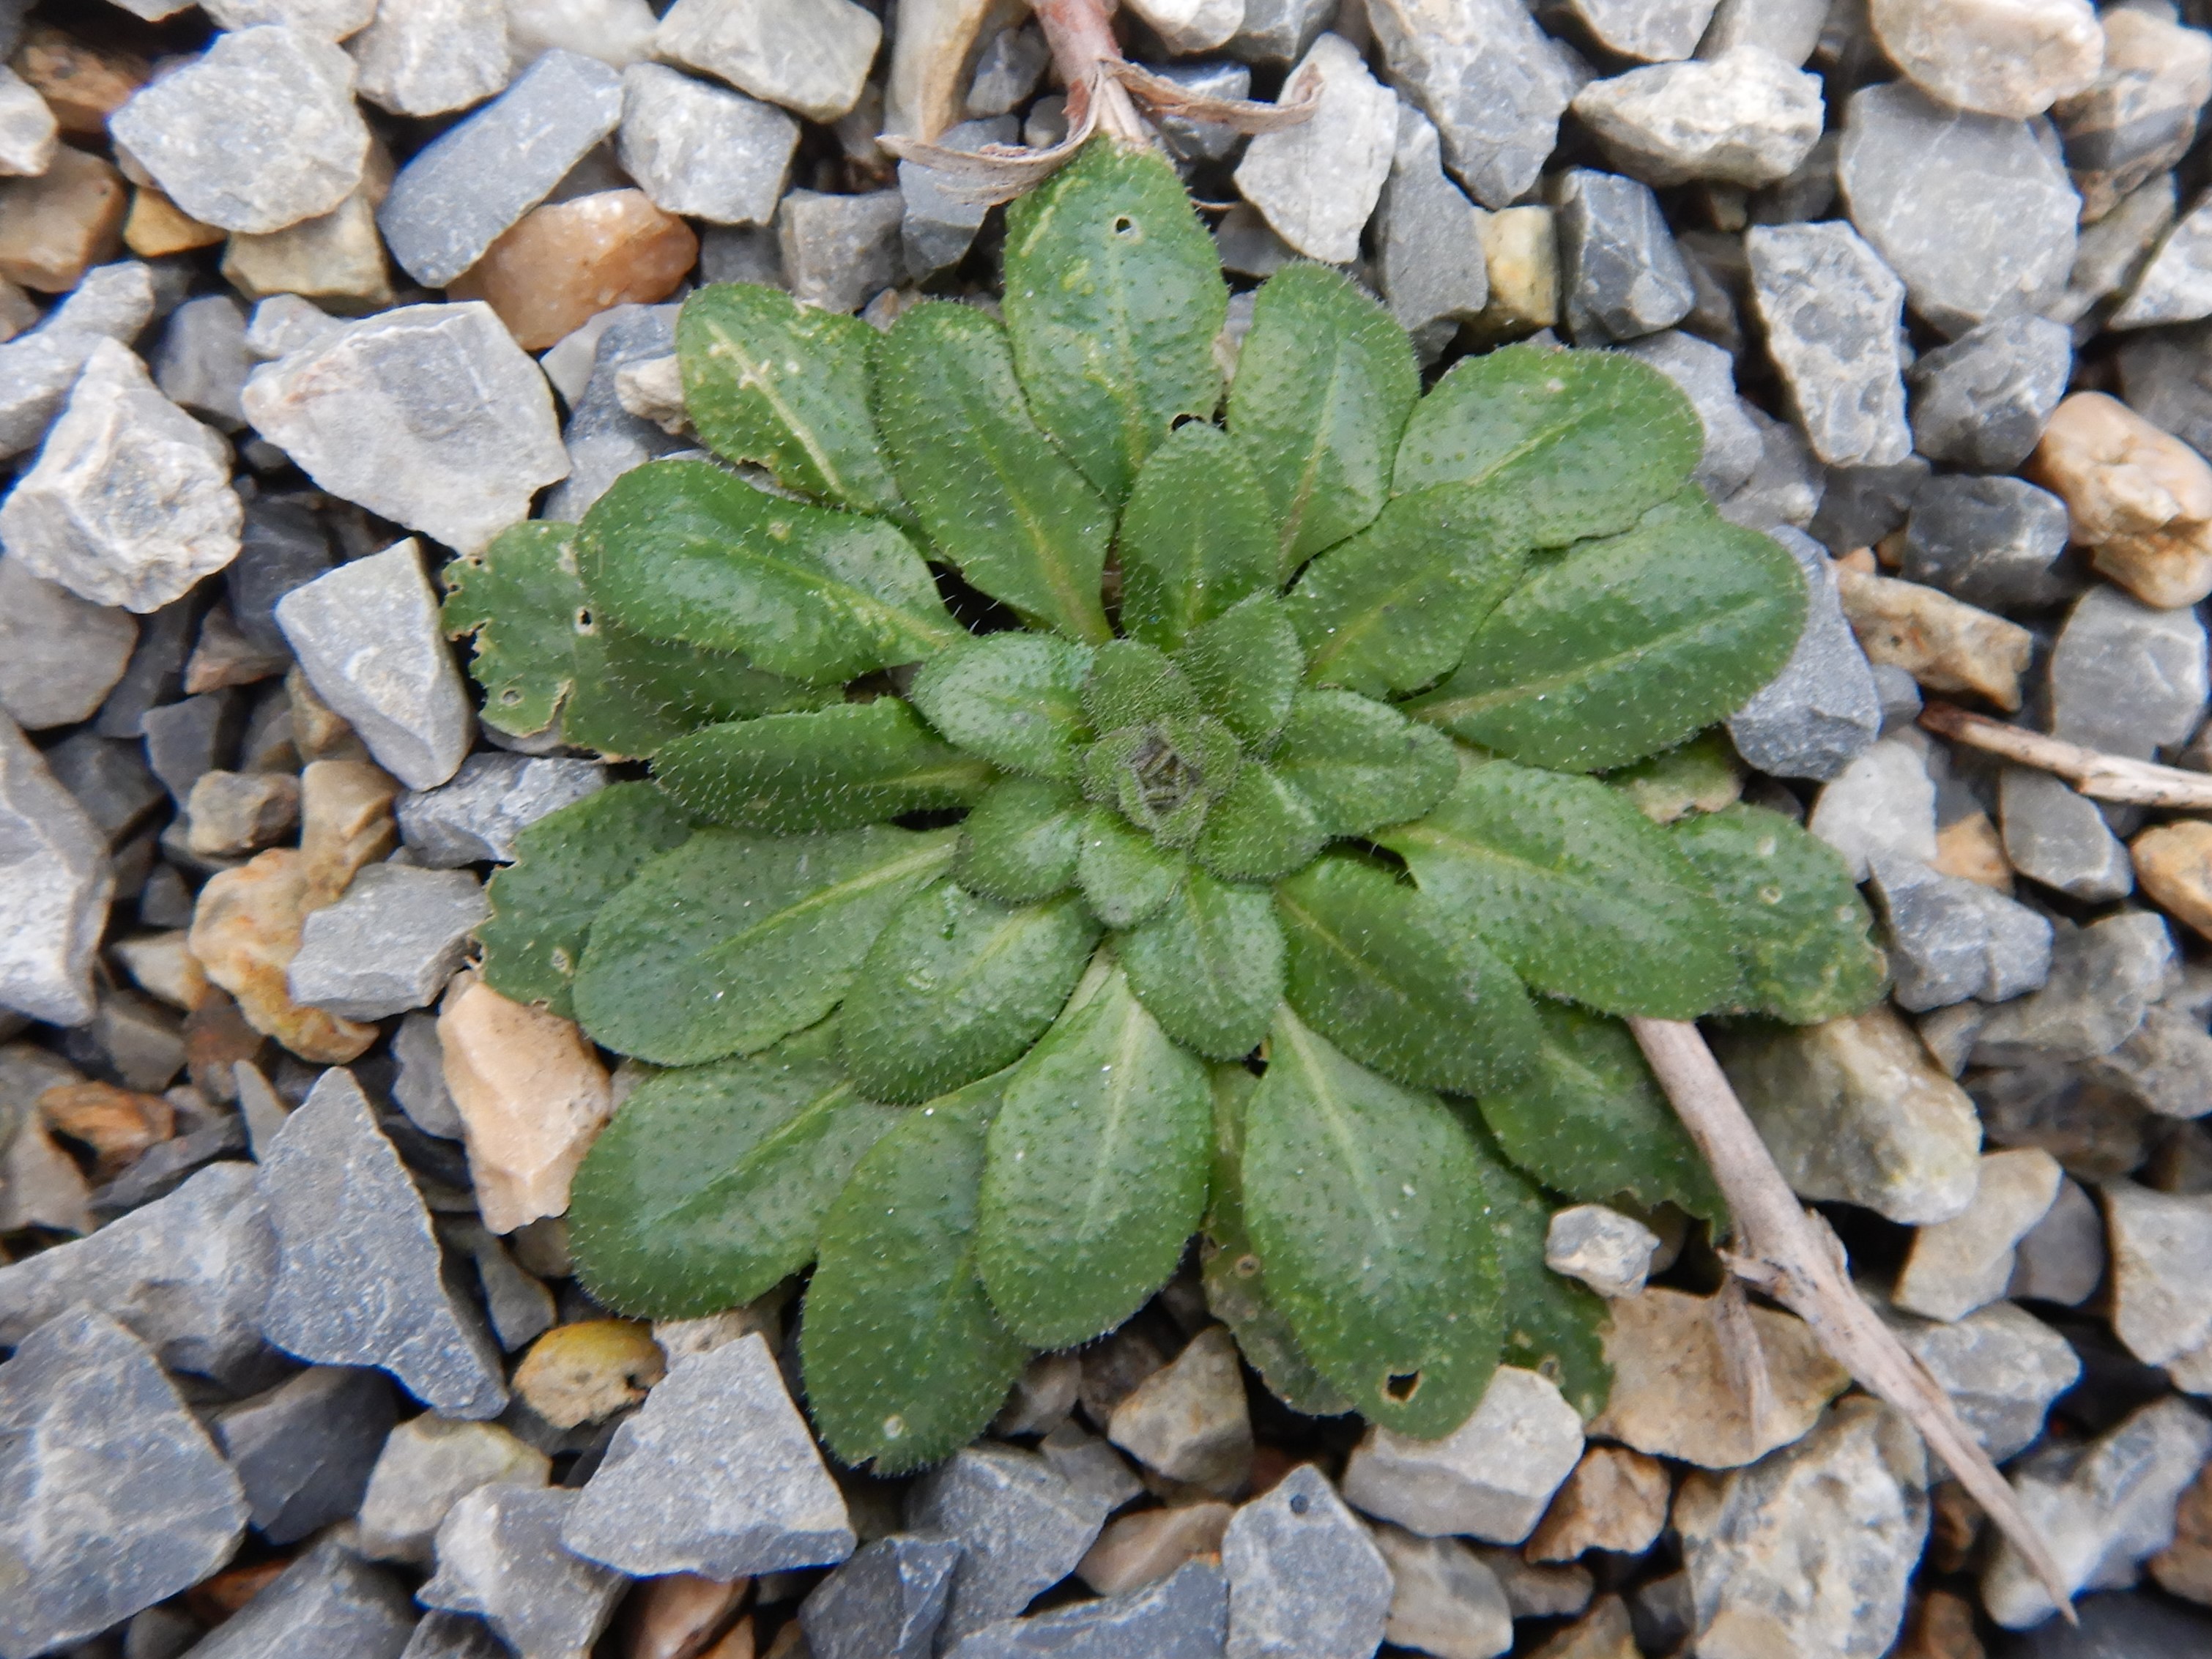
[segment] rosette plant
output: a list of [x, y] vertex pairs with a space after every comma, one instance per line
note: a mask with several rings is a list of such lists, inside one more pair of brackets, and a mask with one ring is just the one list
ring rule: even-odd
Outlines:
[[1842, 863], [1784, 816], [1746, 805], [1683, 812], [1726, 757], [1711, 727], [1778, 672], [1803, 625], [1805, 580], [1772, 540], [1723, 521], [1691, 480], [1702, 429], [1674, 386], [1632, 358], [1522, 344], [1459, 361], [1425, 391], [1407, 333], [1343, 275], [1297, 264], [1258, 289], [1239, 345], [1212, 246], [1165, 162], [1105, 137], [1008, 211], [1003, 303], [921, 302], [883, 331], [758, 287], [711, 286], [685, 301], [677, 333], [689, 420], [717, 460], [672, 459], [626, 473], [576, 526], [530, 524], [453, 568], [448, 623], [474, 638], [488, 720], [651, 767], [532, 826], [493, 886], [483, 971], [497, 990], [568, 1014], [642, 1076], [577, 1174], [570, 1224], [579, 1273], [604, 1304], [642, 1316], [695, 1316], [752, 1299], [808, 1269], [799, 1343], [808, 1406], [840, 1455], [893, 1472], [942, 1458], [985, 1427], [1029, 1354], [1092, 1340], [1131, 1316], [1198, 1247], [1209, 1298], [1271, 1386], [1291, 1403], [1436, 1437], [1465, 1420], [1501, 1358], [1547, 1370], [1586, 1411], [1602, 1401], [1601, 1303], [1541, 1265], [1546, 1215], [1563, 1198], [1722, 1213], [1711, 1181], [1617, 1017], [1829, 1018], [1879, 995], [1884, 964]]

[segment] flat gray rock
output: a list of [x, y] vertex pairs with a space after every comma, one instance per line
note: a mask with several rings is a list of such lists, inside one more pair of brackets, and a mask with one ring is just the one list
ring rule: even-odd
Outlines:
[[2113, 834], [2098, 805], [2051, 774], [2021, 767], [2007, 767], [1999, 776], [1999, 822], [2007, 857], [2019, 872], [2075, 897], [2094, 902], [2122, 898], [2134, 890], [2133, 871], [2126, 847]]
[[1759, 46], [1741, 46], [1714, 59], [1660, 64], [1588, 84], [1577, 94], [1570, 108], [1596, 137], [1614, 167], [1655, 186], [1667, 187], [1704, 179], [1755, 189], [1785, 180], [1806, 161], [1820, 137], [1825, 110], [1819, 77], [1802, 71]]
[[1795, 558], [1808, 583], [1807, 622], [1790, 657], [1774, 678], [1729, 719], [1730, 738], [1747, 762], [1777, 776], [1833, 779], [1875, 742], [1883, 726], [1881, 698], [1868, 660], [1842, 611], [1836, 577], [1826, 553], [1808, 537], [1785, 525], [1767, 530]]
[[[576, 523], [618, 477], [641, 465], [685, 447], [685, 441], [622, 407], [616, 380], [623, 367], [674, 353], [675, 306], [637, 307], [609, 325], [597, 342], [588, 376], [562, 434], [571, 471], [546, 497], [541, 516], [550, 520]], [[705, 270], [708, 281], [755, 280], [758, 277]], [[740, 233], [774, 243], [763, 231]], [[408, 808], [402, 804], [403, 835]]]
[[1819, 44], [1830, 7], [1826, 0], [1720, 0], [1698, 48], [1700, 56], [1717, 56], [1741, 45], [1759, 45], [1794, 66], [1803, 66]]
[[867, 1544], [818, 1584], [800, 1606], [798, 1615], [812, 1659], [930, 1659], [949, 1598], [952, 1575], [964, 1551], [957, 1540], [896, 1534]]
[[1332, 21], [1337, 9], [1336, 0], [1247, 0], [1243, 23], [1222, 50], [1231, 58], [1248, 64], [1286, 66], [1297, 61]]
[[2073, 363], [2072, 336], [2065, 327], [2043, 317], [2017, 316], [1986, 323], [1968, 331], [1953, 343], [1923, 354], [1907, 374], [1912, 398], [1911, 419], [1917, 449], [1933, 459], [1983, 471], [2006, 471], [2020, 465], [2033, 451], [2067, 386]]
[[2123, 1091], [2151, 1112], [2177, 1119], [2203, 1116], [2205, 1102], [2212, 1097], [2212, 1036], [2208, 1036], [2201, 1017], [2170, 1005], [2171, 998], [2151, 1008], [2136, 1030], [2112, 1052], [2087, 1062], [2084, 1072], [2092, 1079]]
[[245, 424], [240, 398], [246, 377], [257, 361], [245, 346], [246, 312], [234, 297], [219, 293], [187, 301], [170, 315], [149, 362], [156, 386], [169, 401], [227, 431], [236, 431]]
[[[957, 264], [967, 254], [989, 210], [986, 204], [962, 199], [957, 180], [941, 171], [902, 159], [896, 170], [902, 209], [901, 236], [906, 273], [918, 283]], [[1016, 117], [999, 116], [960, 123], [948, 129], [934, 141], [940, 148], [971, 155], [988, 144], [1018, 144], [1020, 123]]]
[[[1164, 114], [1155, 121], [1170, 155], [1182, 162], [1199, 163], [1227, 161], [1244, 136], [1223, 124]], [[1246, 99], [1251, 93], [1250, 68], [1240, 63], [1203, 60], [1150, 66], [1158, 74], [1195, 95], [1222, 99]], [[1028, 34], [1018, 34], [1014, 39], [1027, 40]]]
[[1009, 113], [1030, 98], [1048, 64], [1051, 52], [1036, 27], [1006, 27], [993, 35], [977, 57], [966, 100], [966, 112], [973, 118]]
[[775, 216], [799, 136], [799, 125], [782, 110], [736, 91], [708, 83], [659, 64], [634, 64], [623, 72], [623, 117], [617, 137], [617, 154], [624, 169], [654, 203], [666, 211], [726, 224], [766, 224]]
[[1567, 331], [1579, 347], [1638, 338], [1672, 327], [1688, 313], [1695, 299], [1694, 288], [1651, 189], [1631, 178], [1577, 167], [1559, 180], [1554, 207], [1559, 246], [1561, 309]]
[[301, 948], [287, 970], [292, 1000], [355, 1020], [371, 1021], [433, 1005], [462, 962], [473, 932], [489, 915], [481, 883], [465, 871], [422, 869], [385, 863], [363, 868], [338, 902], [311, 913], [303, 926]]
[[213, 1420], [213, 1432], [244, 1490], [252, 1526], [272, 1543], [293, 1543], [356, 1512], [370, 1474], [395, 1419], [391, 1384], [379, 1370], [315, 1366], [258, 1395], [222, 1409]]
[[1653, 62], [1665, 62], [1686, 58], [1695, 51], [1715, 9], [1715, 0], [1565, 0], [1565, 9], [1581, 21], [1600, 45], [1618, 54]]
[[2005, 1295], [2014, 1300], [2045, 1301], [2072, 1308], [2087, 1300], [2103, 1281], [2107, 1260], [2103, 1217], [2080, 1183], [2069, 1176], [2062, 1180], [2057, 1195], [2044, 1216], [2014, 1246], [2014, 1266]]
[[1724, 499], [1748, 483], [1763, 454], [1763, 435], [1743, 412], [1743, 402], [1737, 392], [1732, 357], [1724, 349], [1680, 330], [1668, 330], [1632, 341], [1620, 349], [1666, 374], [1694, 405], [1705, 431], [1704, 450], [1692, 478], [1716, 500]]
[[1367, 12], [1392, 85], [1427, 114], [1438, 129], [1447, 164], [1477, 203], [1495, 210], [1512, 205], [1535, 184], [1557, 142], [1559, 123], [1579, 82], [1565, 51], [1541, 31], [1519, 0], [1376, 0]]
[[2203, 719], [2209, 694], [2207, 635], [2203, 622], [2192, 608], [2159, 610], [2144, 605], [2120, 589], [2100, 581], [2075, 602], [2049, 657], [2050, 731], [2058, 738], [2099, 750], [2141, 760], [2155, 759], [2160, 748], [2181, 744], [2195, 732]]
[[550, 1470], [550, 1457], [495, 1423], [458, 1421], [426, 1412], [392, 1429], [372, 1470], [359, 1510], [358, 1548], [373, 1559], [399, 1561], [426, 1569], [432, 1565], [436, 1533], [456, 1502], [469, 1492], [491, 1483], [537, 1488], [545, 1485]]
[[1762, 453], [1749, 480], [1716, 507], [1723, 518], [1745, 527], [1770, 532], [1783, 526], [1802, 530], [1815, 525], [1826, 487], [1826, 474], [1794, 424], [1776, 419], [1747, 401], [1739, 399], [1739, 410], [1759, 434]]
[[359, 91], [364, 99], [396, 115], [429, 116], [467, 108], [507, 88], [515, 59], [525, 55], [511, 52], [507, 7], [498, 0], [414, 0], [410, 4], [377, 7], [374, 20], [348, 46], [359, 67]]
[[1359, 52], [1340, 36], [1324, 33], [1284, 82], [1285, 100], [1316, 100], [1313, 115], [1304, 123], [1257, 135], [1250, 141], [1234, 175], [1237, 189], [1288, 246], [1313, 259], [1346, 265], [1359, 257], [1361, 233], [1372, 214], [1389, 171], [1396, 139], [1398, 100], [1369, 74]]
[[1309, 1463], [1295, 1468], [1267, 1494], [1242, 1506], [1230, 1522], [1220, 1555], [1228, 1582], [1229, 1626], [1225, 1651], [1230, 1659], [1369, 1659], [1382, 1639], [1393, 1590], [1393, 1579], [1380, 1551], [1320, 1471]]
[[9, 1564], [9, 1593], [0, 1600], [0, 1653], [25, 1659], [79, 1642], [198, 1582], [229, 1560], [245, 1524], [246, 1509], [237, 1481], [143, 1342], [101, 1313], [82, 1304], [24, 1334], [0, 1373], [0, 1558]]
[[115, 878], [103, 836], [56, 780], [43, 758], [10, 718], [0, 714], [0, 843], [8, 848], [7, 879], [0, 884], [0, 1007], [65, 1026], [81, 1025], [93, 1017], [96, 1005], [90, 972], [106, 921]]
[[2002, 1463], [2039, 1438], [2051, 1403], [2081, 1378], [2081, 1363], [2063, 1335], [2008, 1301], [1987, 1304], [1954, 1323], [1893, 1315], [1900, 1339], [1949, 1394], [1966, 1425], [1994, 1461]]
[[1995, 611], [2042, 608], [2076, 590], [2080, 580], [2058, 567], [2069, 543], [2069, 516], [2062, 499], [2016, 477], [1948, 475], [1929, 479], [1915, 492], [1905, 528], [1901, 572], [1908, 580], [1933, 586], [1978, 607]]
[[1891, 465], [1831, 466], [1824, 469], [1817, 512], [1807, 526], [1809, 533], [1838, 557], [1861, 547], [1870, 547], [1905, 524], [1921, 489], [1929, 483], [1933, 469], [1924, 458], [1914, 453]]
[[1218, 1659], [1224, 1654], [1228, 1623], [1227, 1585], [1221, 1567], [1207, 1560], [1191, 1560], [1165, 1577], [1139, 1589], [1023, 1619], [1003, 1621], [965, 1637], [946, 1650], [946, 1659]]
[[2010, 1066], [2088, 1060], [2109, 1054], [2141, 1027], [2150, 1007], [2169, 993], [2179, 981], [2179, 964], [2168, 921], [2155, 912], [2135, 911], [2110, 915], [2085, 927], [2057, 923], [2049, 979], [2038, 992], [1993, 1011], [1977, 1035], [1972, 1057], [1978, 1065]]
[[1905, 289], [1875, 250], [1845, 222], [1753, 227], [1746, 234], [1754, 303], [1767, 331], [1768, 345], [1814, 453], [1831, 466], [1888, 465], [1901, 462], [1912, 452], [1912, 435], [1906, 422], [1899, 335]]
[[37, 446], [63, 405], [82, 368], [100, 339], [111, 338], [128, 345], [144, 327], [153, 312], [153, 287], [149, 266], [135, 260], [96, 266], [30, 331], [0, 345], [0, 459], [15, 455]]
[[903, 204], [898, 191], [893, 189], [853, 195], [824, 194], [805, 190], [791, 190], [780, 204], [776, 222], [782, 272], [793, 296], [831, 313], [856, 313], [877, 293], [897, 282], [904, 270], [902, 237]]
[[536, 757], [501, 752], [471, 755], [451, 781], [434, 789], [410, 792], [400, 799], [397, 810], [403, 840], [423, 864], [433, 868], [449, 868], [483, 861], [510, 863], [516, 858], [515, 836], [536, 820], [592, 794], [605, 785], [605, 768], [597, 762], [561, 757]]
[[1455, 337], [1461, 325], [1480, 317], [1490, 295], [1482, 226], [1486, 216], [1443, 173], [1439, 137], [1432, 123], [1415, 107], [1401, 102], [1393, 159], [1373, 222], [1377, 277], [1392, 313], [1410, 335], [1424, 360], [1433, 360]]
[[655, 56], [715, 76], [759, 99], [775, 103], [817, 122], [836, 122], [858, 102], [881, 40], [883, 26], [872, 14], [849, 0], [824, 0], [802, 6], [786, 0], [679, 0], [665, 13], [653, 44]]
[[511, 1659], [512, 1651], [483, 1620], [471, 1615], [434, 1610], [422, 1617], [398, 1659]]
[[2212, 203], [2202, 199], [2168, 232], [2120, 306], [2107, 320], [2106, 327], [2117, 330], [2190, 322], [2212, 315]]
[[538, 1659], [584, 1659], [610, 1620], [628, 1582], [621, 1573], [573, 1553], [562, 1544], [562, 1527], [582, 1498], [576, 1491], [494, 1484], [480, 1487], [456, 1501], [438, 1530], [435, 1574], [416, 1594], [425, 1607], [479, 1615], [514, 1652]]
[[2052, 925], [2043, 915], [1988, 887], [1941, 872], [1915, 860], [1881, 854], [1871, 860], [1872, 882], [1887, 925], [1890, 960], [1898, 1005], [1915, 1013], [1972, 999], [2002, 1003], [2039, 988], [2049, 976], [2052, 948]]
[[416, 1611], [406, 1591], [393, 1576], [352, 1554], [339, 1540], [332, 1537], [302, 1554], [218, 1629], [189, 1650], [193, 1659], [394, 1659], [404, 1650], [416, 1621]]
[[2131, 336], [2117, 354], [2124, 400], [2137, 414], [2203, 452], [2212, 451], [2212, 325], [2197, 325]]
[[275, 605], [286, 593], [325, 573], [337, 562], [328, 532], [314, 508], [297, 497], [264, 494], [246, 503], [239, 555], [224, 571], [225, 589], [234, 620], [245, 640], [259, 649], [289, 653], [290, 647], [275, 621]]
[[33, 731], [76, 723], [93, 715], [124, 672], [137, 639], [138, 625], [128, 612], [81, 598], [64, 586], [35, 574], [21, 558], [0, 555], [0, 708], [23, 727]]
[[981, 1444], [963, 1449], [926, 1475], [908, 1495], [908, 1527], [920, 1534], [950, 1539], [963, 1546], [939, 1643], [942, 1647], [989, 1625], [1019, 1614], [1037, 1595], [1070, 1573], [1097, 1537], [1109, 1511], [1107, 1500], [1074, 1487], [1039, 1455], [1007, 1446]]
[[2082, 198], [2085, 222], [2107, 219], [2122, 198], [2183, 159], [2196, 136], [2200, 112], [2212, 94], [2212, 38], [2148, 7], [2118, 6], [2106, 9], [2100, 20], [2104, 35], [2103, 66], [2089, 88], [2062, 100], [2052, 114], [2063, 137], [2068, 165]]
[[348, 1071], [335, 1067], [323, 1073], [307, 1100], [286, 1119], [259, 1165], [259, 1181], [278, 1241], [278, 1272], [262, 1321], [269, 1340], [303, 1358], [324, 1364], [376, 1366], [392, 1373], [416, 1397], [447, 1416], [480, 1419], [496, 1416], [507, 1402], [502, 1366], [476, 1311], [458, 1298], [444, 1279], [441, 1252], [421, 1196]]

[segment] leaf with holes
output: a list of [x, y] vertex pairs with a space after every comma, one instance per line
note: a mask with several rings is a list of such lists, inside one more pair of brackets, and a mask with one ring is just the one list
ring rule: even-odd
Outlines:
[[575, 526], [529, 522], [507, 528], [479, 553], [456, 557], [441, 574], [448, 592], [441, 611], [442, 627], [450, 637], [472, 637], [471, 674], [485, 690], [483, 719], [495, 729], [520, 737], [549, 728], [576, 683], [576, 640], [586, 604], [574, 556]]
[[1605, 1356], [1604, 1339], [1609, 1317], [1607, 1303], [1579, 1282], [1551, 1271], [1545, 1261], [1551, 1208], [1540, 1188], [1500, 1158], [1479, 1132], [1474, 1136], [1491, 1202], [1488, 1217], [1499, 1259], [1506, 1313], [1501, 1336], [1501, 1362], [1548, 1376], [1587, 1422], [1603, 1411], [1610, 1392], [1613, 1372]]

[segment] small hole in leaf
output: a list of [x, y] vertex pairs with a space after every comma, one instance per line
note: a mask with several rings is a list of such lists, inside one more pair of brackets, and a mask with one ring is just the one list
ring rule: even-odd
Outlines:
[[1179, 430], [1187, 425], [1200, 422], [1202, 417], [1194, 414], [1186, 412], [1176, 416], [1171, 422], [1171, 430]]
[[511, 706], [522, 701], [523, 694], [520, 689], [510, 687], [501, 691], [500, 700], [502, 704]]
[[1133, 220], [1128, 216], [1121, 215], [1116, 216], [1113, 222], [1112, 229], [1116, 235], [1127, 236], [1133, 234], [1134, 230]]
[[593, 631], [594, 622], [592, 611], [588, 607], [580, 607], [575, 614], [575, 628], [580, 633], [589, 633]]
[[1421, 1372], [1391, 1375], [1386, 1377], [1382, 1392], [1393, 1401], [1402, 1404], [1410, 1401], [1417, 1392], [1423, 1380]]
[[1311, 1506], [1311, 1500], [1306, 1493], [1293, 1493], [1288, 1499], [1288, 1507], [1294, 1515], [1303, 1516], [1308, 1513]]
[[1258, 1274], [1261, 1269], [1261, 1263], [1256, 1255], [1247, 1253], [1239, 1257], [1234, 1264], [1233, 1272], [1239, 1278], [1249, 1279]]

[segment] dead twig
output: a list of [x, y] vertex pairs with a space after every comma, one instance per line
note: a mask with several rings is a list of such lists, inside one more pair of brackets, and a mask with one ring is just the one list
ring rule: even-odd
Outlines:
[[2044, 1540], [2021, 1509], [2012, 1489], [1961, 1421], [1947, 1394], [1852, 1286], [1839, 1241], [1793, 1194], [1698, 1030], [1691, 1023], [1633, 1018], [1628, 1023], [1661, 1085], [1706, 1159], [1733, 1213], [1739, 1249], [1723, 1257], [1734, 1274], [1799, 1315], [1825, 1347], [1867, 1389], [1899, 1411], [2021, 1553], [2062, 1612], [2072, 1620], [2069, 1588]]
[[2198, 811], [2212, 811], [2212, 775], [2103, 753], [2067, 741], [2007, 725], [1943, 702], [1929, 704], [1922, 712], [1919, 723], [1932, 732], [1966, 745], [2061, 777], [2086, 796], [2105, 801]]

